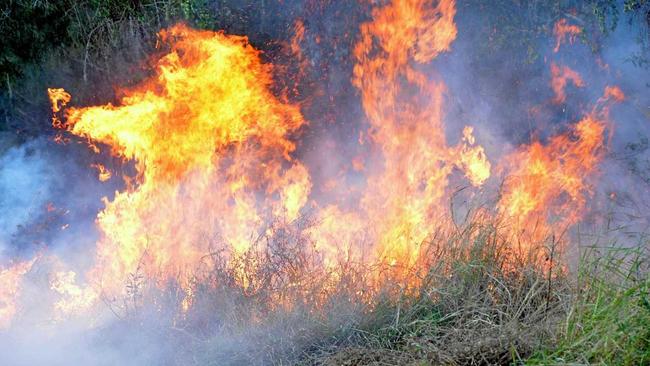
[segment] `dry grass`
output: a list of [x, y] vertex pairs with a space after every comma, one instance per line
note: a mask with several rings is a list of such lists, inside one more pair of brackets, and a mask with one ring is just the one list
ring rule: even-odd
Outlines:
[[[590, 311], [593, 291], [599, 293], [600, 301], [610, 301], [609, 293], [601, 292], [617, 283], [626, 291], [632, 291], [628, 284], [612, 280], [608, 286], [594, 290], [595, 278], [612, 278], [611, 273], [631, 267], [629, 262], [607, 262], [618, 267], [607, 268], [584, 259], [581, 263], [589, 268], [590, 277], [569, 273], [559, 256], [542, 262], [533, 259], [551, 251], [545, 242], [524, 251], [512, 251], [513, 246], [494, 222], [476, 222], [446, 231], [439, 231], [426, 242], [426, 269], [415, 287], [401, 277], [396, 277], [390, 268], [372, 267], [358, 263], [341, 263], [339, 268], [324, 270], [317, 252], [300, 233], [300, 226], [276, 228], [273, 235], [260, 237], [246, 254], [236, 260], [228, 260], [225, 254], [217, 250], [206, 258], [206, 268], [197, 272], [192, 309], [179, 318], [177, 311], [185, 294], [172, 283], [163, 291], [142, 284], [142, 296], [125, 320], [164, 335], [173, 345], [175, 359], [168, 364], [207, 365], [301, 364], [306, 365], [410, 365], [431, 364], [458, 365], [501, 365], [534, 362], [539, 364], [556, 363], [586, 351], [583, 347], [590, 343], [596, 361], [602, 346], [598, 341], [611, 324], [606, 322], [589, 325], [595, 332], [585, 336], [584, 319]], [[618, 337], [609, 348], [641, 347], [647, 341], [638, 325], [630, 324], [638, 332], [631, 339]], [[619, 314], [630, 310], [627, 323], [648, 318], [641, 303], [633, 308], [613, 303]], [[626, 358], [625, 365], [639, 360], [637, 352]], [[575, 336], [586, 338], [578, 345], [571, 345]], [[581, 364], [595, 363], [586, 355]], [[381, 273], [379, 281], [371, 273]], [[154, 312], [151, 302], [159, 305]]]

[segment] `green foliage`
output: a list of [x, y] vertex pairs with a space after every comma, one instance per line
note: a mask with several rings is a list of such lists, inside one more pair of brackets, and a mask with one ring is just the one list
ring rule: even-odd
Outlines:
[[625, 0], [624, 5], [624, 11], [627, 13], [633, 13], [642, 14], [646, 16], [646, 20], [650, 22], [649, 12], [650, 10], [650, 0]]
[[217, 16], [215, 12], [211, 11], [210, 6], [210, 0], [181, 0], [180, 5], [184, 18], [189, 19], [198, 27], [204, 29], [213, 29], [217, 26], [218, 22]]
[[650, 26], [650, 0], [625, 0], [622, 5], [622, 9], [619, 1], [613, 0], [592, 0], [591, 5], [592, 9], [601, 31], [606, 34], [615, 30], [620, 20], [621, 14], [625, 14], [630, 22], [642, 22], [641, 33], [638, 41], [644, 45], [647, 41], [647, 34], [645, 34]]
[[592, 5], [594, 14], [598, 22], [599, 27], [602, 32], [607, 33], [615, 30], [618, 24], [620, 10], [619, 12], [618, 1], [612, 0], [593, 0]]
[[41, 62], [48, 53], [64, 47], [81, 47], [96, 51], [116, 44], [124, 25], [137, 28], [142, 34], [150, 36], [154, 34], [162, 27], [176, 21], [183, 20], [199, 28], [212, 29], [217, 28], [223, 21], [223, 16], [228, 14], [227, 7], [222, 5], [217, 12], [212, 6], [215, 1], [205, 0], [91, 0], [86, 1], [66, 0], [57, 1], [39, 0], [11, 0], [0, 6], [0, 31], [4, 36], [0, 38], [0, 74], [6, 79], [14, 80], [24, 74], [25, 69], [28, 65]]
[[614, 365], [646, 365], [650, 363], [650, 280], [647, 276], [647, 254], [640, 249], [617, 249], [608, 251], [604, 254], [591, 252], [583, 261], [579, 277], [580, 284], [564, 325], [560, 340], [556, 346], [540, 352], [527, 362], [532, 365], [547, 364], [591, 364]]
[[29, 0], [11, 0], [0, 6], [0, 51], [0, 74], [6, 83], [21, 75], [25, 64], [38, 61], [42, 55], [54, 46], [68, 42], [66, 30], [69, 24], [69, 20], [65, 15], [65, 9], [62, 2], [57, 1]]

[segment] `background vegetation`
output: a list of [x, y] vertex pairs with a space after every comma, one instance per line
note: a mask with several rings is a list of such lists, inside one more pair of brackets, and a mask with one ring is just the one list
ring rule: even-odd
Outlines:
[[[159, 29], [177, 21], [185, 21], [196, 27], [208, 29], [222, 29], [227, 32], [248, 35], [259, 49], [272, 49], [273, 40], [290, 38], [292, 26], [287, 20], [295, 10], [302, 6], [301, 2], [265, 0], [61, 0], [7, 0], [0, 8], [0, 61], [0, 130], [26, 137], [47, 133], [49, 121], [42, 112], [47, 105], [43, 91], [46, 85], [62, 85], [74, 90], [79, 102], [88, 102], [100, 95], [108, 95], [114, 85], [123, 85], [143, 75], [138, 66], [155, 44], [155, 35]], [[646, 49], [649, 41], [646, 27], [650, 24], [650, 0], [530, 1], [504, 0], [486, 2], [469, 0], [460, 2], [458, 6], [477, 8], [487, 21], [480, 33], [491, 36], [476, 45], [481, 49], [473, 54], [481, 58], [496, 54], [501, 50], [521, 50], [524, 62], [535, 62], [540, 56], [535, 44], [539, 39], [551, 35], [553, 22], [568, 15], [585, 28], [582, 40], [598, 50], [599, 41], [624, 21], [646, 24], [636, 38]], [[630, 54], [630, 60], [642, 67], [649, 67], [647, 54]], [[321, 6], [344, 6], [333, 0], [325, 0]]]
[[76, 91], [75, 96], [79, 102], [89, 102], [100, 96], [112, 95], [114, 85], [128, 85], [143, 77], [142, 62], [154, 47], [156, 34], [160, 29], [178, 21], [185, 21], [196, 27], [208, 29], [223, 29], [240, 34], [248, 33], [261, 44], [269, 40], [268, 35], [262, 32], [248, 32], [247, 27], [254, 23], [258, 29], [271, 22], [260, 22], [261, 18], [272, 19], [265, 11], [265, 2], [224, 0], [220, 1], [198, 0], [55, 0], [10, 0], [0, 4], [0, 31], [4, 36], [0, 40], [0, 74], [2, 81], [0, 92], [0, 130], [20, 135], [22, 139], [48, 132], [47, 102], [44, 90], [49, 85], [60, 85]]

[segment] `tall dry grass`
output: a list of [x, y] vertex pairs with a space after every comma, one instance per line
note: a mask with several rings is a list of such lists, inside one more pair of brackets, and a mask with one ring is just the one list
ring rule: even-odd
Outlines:
[[186, 294], [177, 284], [169, 283], [162, 289], [136, 274], [129, 288], [136, 288], [122, 307], [122, 327], [137, 327], [161, 335], [174, 347], [172, 364], [195, 365], [262, 365], [269, 364], [340, 365], [373, 365], [434, 364], [457, 365], [554, 364], [568, 362], [580, 364], [641, 364], [648, 361], [648, 305], [647, 252], [640, 249], [615, 250], [606, 248], [585, 250], [576, 271], [568, 270], [567, 262], [552, 240], [532, 245], [522, 252], [497, 221], [474, 221], [452, 229], [438, 230], [423, 244], [426, 270], [411, 272], [417, 282], [391, 267], [341, 261], [336, 268], [324, 268], [315, 247], [296, 229], [279, 226], [255, 240], [249, 251], [233, 260], [217, 248], [205, 257], [205, 267], [195, 271], [192, 307], [180, 316], [178, 311]]

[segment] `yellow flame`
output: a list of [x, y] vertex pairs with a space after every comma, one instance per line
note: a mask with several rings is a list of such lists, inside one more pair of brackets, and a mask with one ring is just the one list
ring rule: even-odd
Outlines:
[[[249, 45], [245, 37], [229, 36], [220, 33], [192, 30], [181, 24], [160, 32], [161, 40], [172, 49], [157, 62], [156, 75], [133, 90], [128, 90], [118, 105], [66, 109], [66, 127], [71, 133], [110, 145], [114, 154], [136, 161], [138, 187], [116, 194], [97, 218], [103, 237], [98, 244], [97, 262], [90, 277], [115, 292], [121, 287], [125, 276], [141, 268], [150, 276], [171, 276], [195, 266], [210, 249], [207, 238], [217, 235], [224, 239], [232, 253], [240, 253], [248, 247], [251, 236], [260, 230], [268, 215], [273, 214], [279, 219], [290, 221], [296, 218], [309, 193], [311, 185], [307, 171], [302, 164], [289, 157], [295, 146], [286, 136], [304, 123], [297, 107], [282, 102], [270, 92], [271, 66], [261, 62], [258, 52]], [[255, 194], [260, 192], [268, 194], [261, 203]]]

